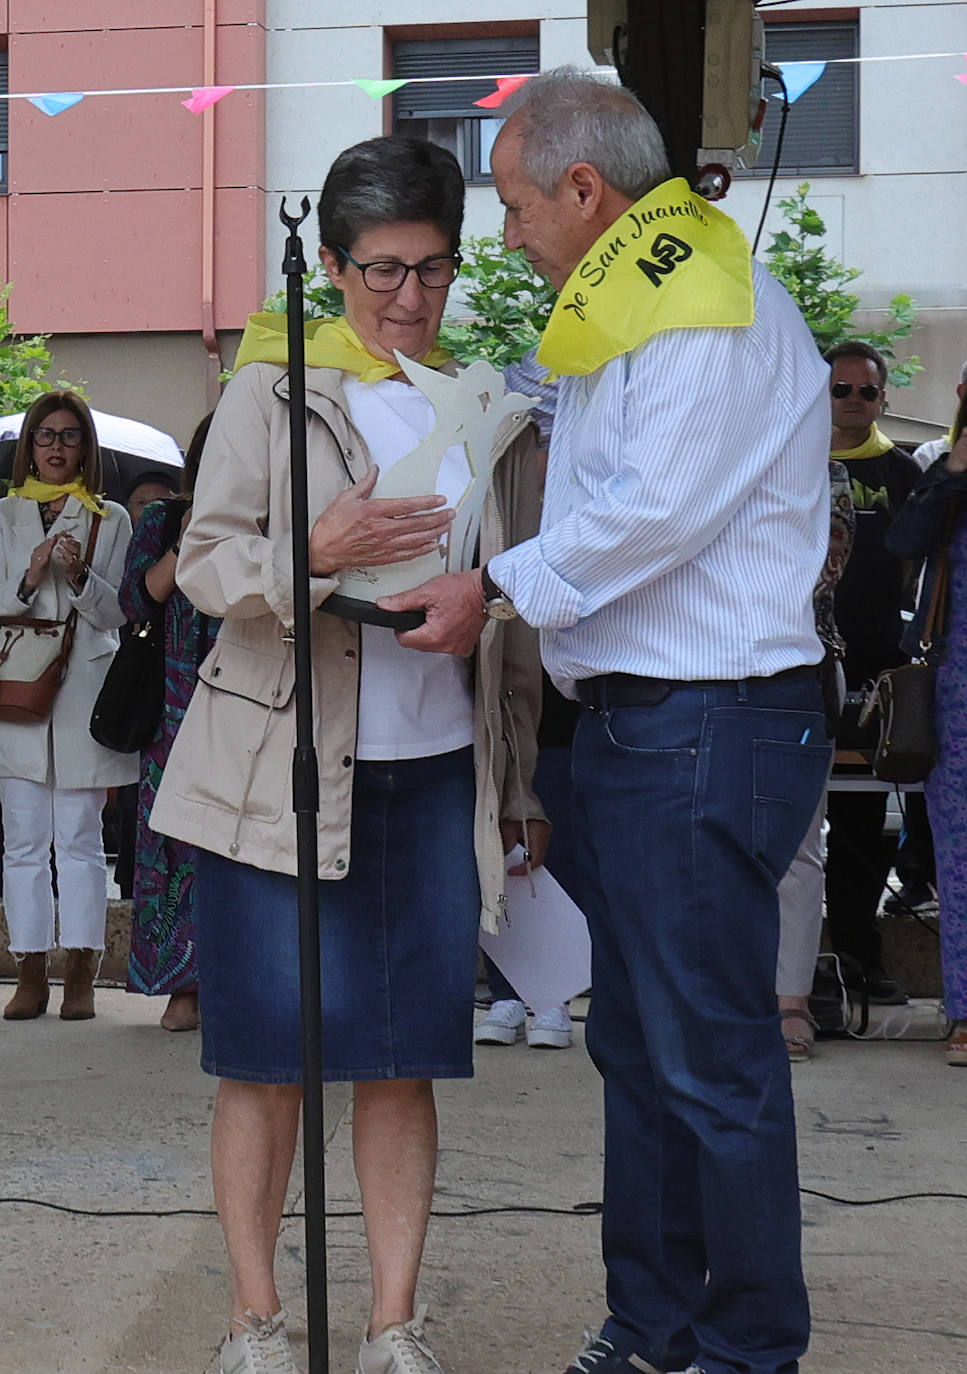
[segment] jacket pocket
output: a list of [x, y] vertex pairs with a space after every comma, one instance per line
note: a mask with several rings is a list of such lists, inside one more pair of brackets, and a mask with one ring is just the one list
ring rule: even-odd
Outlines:
[[190, 731], [193, 762], [188, 793], [193, 799], [251, 820], [278, 821], [291, 795], [291, 757], [294, 740], [294, 710], [290, 711], [294, 689], [294, 656], [269, 655], [252, 648], [219, 640], [199, 669], [198, 701], [193, 703], [186, 724]]

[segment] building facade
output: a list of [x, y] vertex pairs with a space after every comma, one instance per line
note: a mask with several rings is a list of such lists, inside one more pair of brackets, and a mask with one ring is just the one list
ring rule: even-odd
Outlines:
[[[230, 365], [243, 319], [280, 285], [284, 232], [277, 216], [282, 197], [315, 199], [332, 157], [350, 143], [396, 129], [434, 138], [458, 154], [468, 180], [467, 233], [497, 233], [501, 217], [487, 162], [500, 114], [474, 105], [495, 73], [531, 72], [568, 62], [590, 68], [585, 5], [556, 0], [522, 6], [521, 0], [361, 0], [350, 15], [323, 0], [86, 0], [0, 0], [0, 35], [5, 33], [11, 93], [270, 84], [268, 92], [237, 89], [199, 117], [181, 108], [185, 92], [90, 97], [53, 119], [22, 99], [10, 101], [0, 211], [0, 270], [12, 284], [11, 315], [20, 333], [50, 332], [57, 367], [84, 382], [94, 404], [156, 423], [184, 441], [216, 392], [218, 369]], [[910, 434], [935, 432], [949, 422], [957, 373], [967, 350], [967, 282], [962, 264], [967, 188], [967, 87], [952, 79], [967, 63], [909, 55], [957, 52], [967, 28], [967, 3], [951, 0], [899, 0], [857, 5], [831, 0], [820, 8], [769, 7], [766, 57], [829, 61], [821, 80], [791, 107], [785, 149], [762, 244], [781, 223], [775, 203], [803, 180], [826, 225], [829, 251], [863, 273], [854, 287], [874, 320], [898, 291], [914, 296], [921, 315], [912, 347], [927, 365], [914, 386], [894, 397], [894, 411], [913, 417]], [[723, 205], [752, 235], [762, 210], [778, 104], [771, 100], [764, 159], [754, 174], [736, 181]], [[354, 80], [395, 77], [410, 82], [394, 94], [374, 100]], [[318, 249], [312, 220], [304, 232], [308, 257]]]

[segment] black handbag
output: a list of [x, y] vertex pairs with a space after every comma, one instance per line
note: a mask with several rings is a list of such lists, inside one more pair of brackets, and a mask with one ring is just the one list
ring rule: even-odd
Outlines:
[[90, 721], [90, 733], [99, 744], [114, 751], [124, 753], [138, 752], [150, 744], [158, 729], [164, 702], [164, 611], [155, 621], [133, 628], [116, 652], [95, 702]]
[[[94, 705], [90, 721], [90, 733], [97, 743], [116, 752], [125, 753], [138, 752], [150, 745], [156, 734], [163, 711], [165, 687], [165, 607], [160, 605], [156, 617], [150, 622], [133, 626], [116, 651]], [[184, 508], [182, 501], [168, 503], [162, 537], [162, 555], [174, 543]]]
[[883, 671], [868, 690], [858, 721], [860, 727], [873, 722], [874, 715], [878, 716], [878, 735], [871, 763], [873, 775], [880, 780], [895, 783], [919, 783], [926, 779], [936, 760], [936, 738], [934, 721], [935, 667], [927, 661], [935, 631], [943, 624], [948, 585], [948, 551], [955, 510], [955, 502], [947, 519], [929, 606], [922, 633], [920, 657], [907, 664]]

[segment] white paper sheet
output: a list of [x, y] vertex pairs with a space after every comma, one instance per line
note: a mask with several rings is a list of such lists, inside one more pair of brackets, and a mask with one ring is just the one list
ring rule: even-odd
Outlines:
[[[538, 1013], [578, 995], [591, 985], [591, 947], [584, 914], [548, 871], [543, 867], [533, 871], [533, 892], [530, 878], [507, 876], [507, 889], [509, 924], [502, 922], [497, 936], [480, 931], [480, 944], [532, 1010]], [[507, 869], [523, 862], [522, 850], [519, 846], [507, 856]]]

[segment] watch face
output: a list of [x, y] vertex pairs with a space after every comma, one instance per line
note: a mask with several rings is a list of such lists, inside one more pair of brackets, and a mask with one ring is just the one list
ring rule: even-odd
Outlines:
[[518, 613], [512, 602], [505, 597], [500, 596], [485, 603], [485, 611], [488, 617], [499, 620], [507, 620], [515, 618]]

